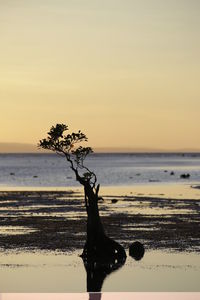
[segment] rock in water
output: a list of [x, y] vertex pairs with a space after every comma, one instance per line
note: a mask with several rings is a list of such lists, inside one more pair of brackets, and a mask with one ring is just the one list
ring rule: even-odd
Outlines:
[[181, 173], [180, 178], [184, 179], [188, 179], [190, 176], [189, 172], [188, 174], [182, 174]]
[[142, 258], [144, 255], [145, 250], [143, 244], [139, 243], [141, 242], [135, 241], [137, 242], [132, 243], [129, 248], [129, 255], [133, 257], [135, 260], [139, 260], [142, 259]]

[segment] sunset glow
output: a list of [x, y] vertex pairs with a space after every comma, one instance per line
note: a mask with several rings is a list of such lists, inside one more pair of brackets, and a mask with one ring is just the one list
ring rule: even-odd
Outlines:
[[0, 124], [1, 128], [0, 143], [14, 142], [36, 144], [44, 135], [52, 124], [64, 122], [68, 124], [72, 130], [80, 129], [87, 134], [91, 146], [98, 148], [143, 149], [177, 150], [181, 149], [200, 150], [199, 128], [200, 94], [199, 78], [200, 74], [200, 62], [199, 58], [200, 48], [200, 2], [196, 0], [161, 1], [153, 0], [105, 0], [65, 1], [39, 0], [29, 1], [21, 0], [16, 2], [8, 0], [0, 2], [1, 38], [0, 58], [1, 68], [0, 75], [1, 113]]

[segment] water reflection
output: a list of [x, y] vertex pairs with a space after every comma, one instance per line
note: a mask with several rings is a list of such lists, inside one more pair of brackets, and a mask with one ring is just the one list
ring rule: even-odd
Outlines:
[[[82, 257], [85, 268], [87, 275], [87, 292], [100, 292], [102, 288], [103, 283], [106, 277], [113, 272], [121, 268], [124, 264], [126, 260], [126, 257], [120, 257], [118, 258], [114, 257], [106, 260], [105, 258], [92, 258], [88, 259]], [[92, 294], [91, 294], [89, 299], [101, 299], [99, 298], [93, 298]]]
[[[84, 265], [87, 275], [87, 291], [89, 294], [89, 300], [100, 300], [101, 298], [101, 293], [100, 293], [104, 282], [107, 276], [111, 274], [113, 272], [120, 269], [125, 263], [126, 259], [126, 257], [122, 256], [120, 257], [112, 257], [114, 258], [108, 257], [98, 257], [100, 258], [94, 257], [96, 258], [89, 257], [91, 258], [82, 257]], [[143, 244], [137, 241], [133, 243], [132, 243], [129, 248], [129, 255], [134, 258], [134, 260], [138, 261], [140, 260], [144, 257], [145, 249]]]

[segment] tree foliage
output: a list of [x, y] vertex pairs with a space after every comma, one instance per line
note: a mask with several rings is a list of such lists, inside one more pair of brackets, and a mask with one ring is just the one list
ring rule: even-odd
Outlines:
[[52, 151], [65, 156], [67, 160], [70, 164], [71, 169], [75, 172], [76, 178], [80, 183], [84, 185], [89, 184], [92, 188], [96, 188], [97, 177], [96, 177], [95, 173], [85, 166], [84, 163], [85, 160], [88, 155], [93, 152], [92, 147], [85, 147], [79, 144], [88, 141], [86, 135], [80, 131], [76, 132], [68, 133], [69, 129], [67, 125], [63, 124], [56, 124], [56, 126], [52, 126], [46, 138], [39, 141], [38, 147], [41, 148]]

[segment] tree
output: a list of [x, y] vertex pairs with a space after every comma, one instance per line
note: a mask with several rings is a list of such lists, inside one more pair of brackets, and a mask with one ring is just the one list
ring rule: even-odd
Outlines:
[[71, 169], [75, 173], [76, 179], [84, 188], [84, 196], [87, 215], [87, 238], [82, 256], [86, 261], [90, 260], [94, 261], [98, 260], [108, 264], [111, 260], [121, 261], [119, 262], [125, 261], [126, 255], [124, 248], [118, 243], [106, 236], [100, 217], [98, 206], [100, 184], [97, 183], [97, 175], [87, 167], [84, 164], [86, 157], [93, 152], [92, 147], [84, 147], [80, 144], [88, 141], [86, 135], [79, 130], [78, 132], [67, 133], [69, 129], [67, 125], [63, 124], [57, 124], [56, 126], [52, 126], [48, 134], [47, 138], [40, 140], [39, 145], [40, 148], [47, 149], [64, 156], [69, 164]]

